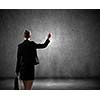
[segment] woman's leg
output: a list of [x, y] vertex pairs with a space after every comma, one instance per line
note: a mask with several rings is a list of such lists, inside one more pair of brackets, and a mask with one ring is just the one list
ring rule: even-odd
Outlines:
[[23, 80], [24, 85], [24, 89], [27, 90], [31, 90], [32, 88], [33, 80]]

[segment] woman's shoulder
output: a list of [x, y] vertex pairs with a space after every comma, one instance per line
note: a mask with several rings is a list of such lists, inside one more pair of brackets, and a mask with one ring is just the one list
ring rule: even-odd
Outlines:
[[28, 43], [30, 45], [34, 45], [34, 47], [36, 43], [34, 41], [30, 41], [26, 42], [24, 41], [20, 43], [19, 42], [18, 47], [22, 47]]
[[33, 44], [37, 44], [33, 41], [29, 41]]
[[24, 43], [24, 41], [21, 41], [18, 45], [18, 47], [21, 47]]

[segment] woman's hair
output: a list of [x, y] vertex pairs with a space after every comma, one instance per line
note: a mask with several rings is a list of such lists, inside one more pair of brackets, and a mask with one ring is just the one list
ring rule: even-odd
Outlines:
[[26, 38], [30, 38], [31, 34], [31, 32], [27, 30], [25, 30], [24, 33], [24, 37]]

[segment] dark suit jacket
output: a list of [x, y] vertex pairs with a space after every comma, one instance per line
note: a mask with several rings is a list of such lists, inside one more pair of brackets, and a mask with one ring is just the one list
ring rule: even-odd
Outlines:
[[25, 39], [23, 43], [22, 41], [22, 43], [18, 45], [17, 56], [16, 72], [17, 73], [18, 73], [22, 64], [22, 63], [29, 64], [34, 64], [35, 65], [39, 63], [38, 61], [37, 63], [38, 58], [37, 54], [37, 50], [35, 49], [41, 49], [47, 47], [47, 46], [49, 43], [50, 42], [49, 39], [47, 39], [44, 44], [38, 44], [33, 41], [26, 40]]

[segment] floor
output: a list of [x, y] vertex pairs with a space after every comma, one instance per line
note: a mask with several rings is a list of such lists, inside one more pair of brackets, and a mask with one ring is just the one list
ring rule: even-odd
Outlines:
[[[100, 90], [100, 81], [95, 79], [36, 79], [35, 81], [34, 79], [33, 88], [31, 89], [36, 90]], [[14, 84], [14, 79], [12, 78], [8, 79], [10, 78], [6, 78], [4, 79], [0, 79], [0, 90], [13, 90]], [[20, 86], [23, 87], [23, 84], [20, 82], [21, 83]]]

